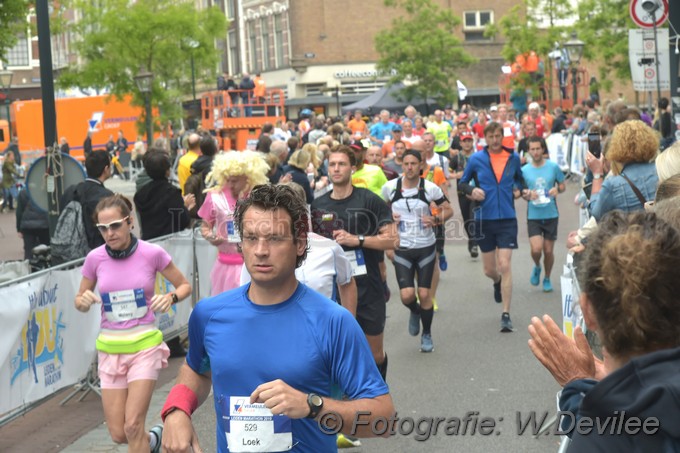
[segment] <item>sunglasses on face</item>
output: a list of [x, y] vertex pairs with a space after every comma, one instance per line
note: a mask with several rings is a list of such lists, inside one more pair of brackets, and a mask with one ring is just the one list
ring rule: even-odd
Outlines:
[[109, 229], [112, 231], [116, 231], [122, 227], [124, 223], [128, 222], [129, 216], [126, 216], [125, 218], [111, 222], [107, 224], [96, 224], [97, 229], [102, 233], [106, 233]]

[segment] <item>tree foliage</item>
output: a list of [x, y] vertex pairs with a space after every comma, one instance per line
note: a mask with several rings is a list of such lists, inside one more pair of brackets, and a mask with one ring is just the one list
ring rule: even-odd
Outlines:
[[[137, 88], [134, 76], [144, 69], [153, 73], [152, 106], [159, 109], [162, 119], [175, 118], [180, 112], [180, 103], [183, 95], [191, 91], [191, 58], [193, 53], [195, 67], [206, 69], [197, 73], [199, 79], [207, 78], [214, 79], [219, 55], [214, 42], [226, 33], [227, 23], [224, 14], [216, 7], [197, 11], [192, 0], [139, 0], [132, 2], [125, 0], [72, 0], [72, 6], [80, 10], [82, 19], [68, 27], [81, 39], [74, 45], [84, 64], [69, 68], [59, 76], [58, 85], [63, 88], [69, 87], [106, 89], [118, 99], [127, 94], [132, 94], [134, 105], [144, 106], [144, 96]], [[138, 127], [143, 131], [143, 118]]]
[[380, 31], [376, 36], [375, 41], [376, 49], [380, 55], [377, 65], [377, 69], [391, 74], [389, 85], [407, 81], [412, 82], [403, 89], [403, 94], [407, 100], [419, 97], [423, 99], [434, 98], [442, 102], [452, 102], [457, 98], [456, 77], [456, 70], [467, 66], [476, 61], [463, 48], [459, 39], [455, 37], [454, 32], [460, 21], [451, 10], [444, 10], [431, 0], [385, 0], [385, 6], [402, 9], [405, 13], [392, 21], [392, 28]]
[[18, 38], [21, 34], [26, 32], [28, 25], [26, 21], [29, 8], [29, 0], [0, 0], [0, 61], [6, 61], [7, 53], [16, 43]]
[[[555, 49], [555, 44], [566, 42], [569, 38], [570, 27], [564, 25], [567, 20], [575, 15], [572, 0], [524, 0], [523, 2], [515, 6], [495, 24], [490, 24], [485, 31], [486, 36], [496, 36], [500, 34], [504, 40], [504, 46], [502, 50], [502, 56], [509, 63], [513, 63], [518, 55], [527, 54], [531, 51], [535, 52], [546, 65], [546, 70], [548, 70], [549, 61], [548, 54]], [[528, 77], [517, 77], [513, 79], [521, 88], [538, 91], [535, 79]]]
[[631, 80], [628, 43], [628, 30], [634, 27], [629, 11], [629, 0], [582, 0], [578, 7], [580, 19], [576, 26], [579, 38], [586, 43], [584, 50], [584, 59], [598, 62], [598, 73], [599, 85], [606, 91], [610, 91], [614, 80], [627, 81]]
[[629, 0], [581, 0], [577, 5], [571, 0], [524, 0], [521, 4], [515, 6], [495, 24], [488, 26], [486, 32], [487, 36], [501, 35], [505, 41], [502, 55], [509, 62], [513, 62], [516, 56], [533, 50], [547, 63], [549, 52], [554, 49], [556, 44], [560, 46], [570, 39], [571, 31], [576, 31], [578, 38], [585, 43], [583, 60], [598, 62], [599, 85], [608, 91], [616, 79], [625, 81], [630, 79], [630, 70], [628, 60], [628, 30], [632, 24], [628, 13]]

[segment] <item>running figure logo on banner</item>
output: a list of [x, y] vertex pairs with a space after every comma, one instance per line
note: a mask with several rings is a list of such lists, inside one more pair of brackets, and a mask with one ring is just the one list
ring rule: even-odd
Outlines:
[[66, 326], [61, 320], [63, 315], [62, 311], [57, 312], [57, 283], [50, 288], [46, 289], [39, 293], [35, 292], [29, 295], [30, 313], [26, 323], [22, 330], [20, 343], [15, 355], [11, 360], [11, 385], [23, 372], [31, 372], [35, 384], [39, 383], [38, 366], [42, 366], [41, 374], [45, 386], [50, 386], [61, 380], [61, 366], [63, 362], [63, 340], [60, 333]]

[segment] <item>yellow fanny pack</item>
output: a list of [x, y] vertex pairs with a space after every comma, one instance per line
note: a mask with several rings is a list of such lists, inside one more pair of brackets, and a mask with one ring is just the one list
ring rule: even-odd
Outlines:
[[142, 333], [129, 335], [122, 334], [113, 335], [101, 332], [96, 341], [96, 350], [111, 354], [131, 354], [160, 345], [163, 340], [163, 335], [161, 331], [157, 329], [153, 329]]

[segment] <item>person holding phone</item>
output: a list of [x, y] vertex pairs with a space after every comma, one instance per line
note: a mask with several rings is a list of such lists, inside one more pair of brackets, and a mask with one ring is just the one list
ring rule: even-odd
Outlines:
[[657, 172], [653, 160], [657, 154], [659, 146], [658, 134], [651, 128], [641, 121], [637, 120], [629, 120], [618, 124], [614, 129], [608, 147], [606, 158], [611, 167], [611, 176], [603, 180], [604, 164], [604, 154], [598, 157], [589, 151], [586, 158], [586, 163], [593, 175], [593, 180], [589, 208], [591, 215], [599, 222], [604, 215], [616, 209], [628, 212], [643, 210], [645, 202], [653, 200], [658, 182]]
[[[173, 263], [170, 255], [158, 245], [137, 239], [132, 233], [133, 226], [132, 203], [122, 195], [118, 194], [100, 200], [94, 214], [96, 226], [105, 241], [104, 245], [96, 248], [89, 253], [82, 268], [82, 280], [74, 303], [77, 310], [87, 312], [97, 303], [102, 313], [100, 333], [96, 343], [102, 402], [107, 426], [112, 440], [117, 444], [126, 443], [130, 451], [160, 453], [163, 425], [155, 425], [149, 433], [143, 426], [160, 369], [167, 367], [169, 352], [161, 332], [155, 325], [155, 312], [162, 313], [169, 312], [171, 306], [191, 295], [191, 287], [185, 277]], [[174, 291], [164, 294], [155, 294], [155, 284], [158, 272], [174, 286]]]

